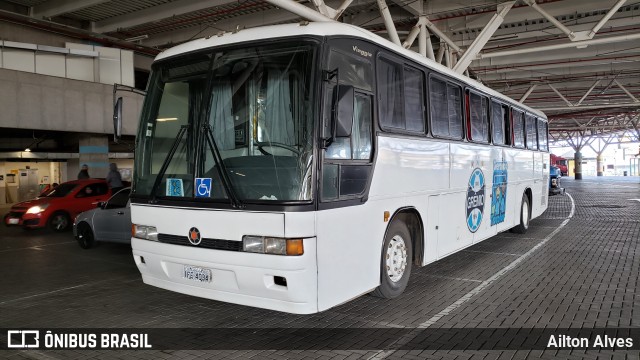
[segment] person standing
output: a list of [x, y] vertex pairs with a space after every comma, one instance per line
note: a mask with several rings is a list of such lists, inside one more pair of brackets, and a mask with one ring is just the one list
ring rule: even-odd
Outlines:
[[109, 172], [106, 177], [106, 179], [105, 179], [109, 186], [112, 190], [112, 194], [116, 193], [123, 188], [123, 184], [120, 172], [118, 171], [117, 164], [113, 163], [111, 163]]
[[83, 164], [80, 171], [77, 176], [79, 180], [82, 179], [90, 179], [90, 176], [88, 172], [88, 166], [87, 164]]

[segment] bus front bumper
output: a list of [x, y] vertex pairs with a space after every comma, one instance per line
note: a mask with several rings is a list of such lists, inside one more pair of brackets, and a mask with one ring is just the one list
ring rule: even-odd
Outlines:
[[[132, 247], [134, 260], [142, 276], [144, 283], [172, 291], [205, 298], [238, 304], [298, 314], [318, 313], [317, 300], [317, 283], [316, 238], [304, 238], [304, 254], [300, 256], [285, 256], [209, 249], [160, 243], [153, 241], [132, 238]], [[206, 280], [195, 280], [187, 277], [185, 272], [193, 269], [207, 273]]]

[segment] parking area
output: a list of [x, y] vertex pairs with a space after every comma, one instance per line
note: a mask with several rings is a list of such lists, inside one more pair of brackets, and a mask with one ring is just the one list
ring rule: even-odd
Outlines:
[[[578, 181], [562, 179], [568, 195], [551, 197], [548, 211], [533, 222], [524, 236], [505, 232], [426, 267], [414, 269], [406, 292], [400, 298], [388, 300], [364, 296], [320, 314], [294, 315], [224, 303], [178, 294], [142, 284], [128, 245], [102, 244], [90, 250], [81, 250], [70, 232], [54, 233], [48, 230], [23, 230], [19, 228], [0, 228], [0, 315], [0, 328], [211, 328], [307, 328], [417, 329], [464, 328], [639, 328], [640, 324], [640, 184], [638, 177], [600, 178], [593, 177]], [[638, 359], [639, 351], [532, 350], [477, 351], [417, 349], [395, 350], [367, 349], [357, 345], [356, 350], [258, 350], [70, 351], [5, 351], [0, 357], [46, 359], [60, 359], [96, 357], [123, 358], [286, 358], [307, 359], [404, 358], [488, 359], [517, 358], [567, 358]]]

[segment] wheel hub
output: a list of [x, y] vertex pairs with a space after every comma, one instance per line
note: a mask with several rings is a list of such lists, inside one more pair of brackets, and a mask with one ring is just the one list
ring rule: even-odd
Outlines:
[[386, 249], [386, 257], [385, 255], [387, 274], [392, 282], [398, 282], [402, 278], [406, 268], [407, 262], [407, 251], [404, 239], [399, 235], [395, 235], [390, 241]]

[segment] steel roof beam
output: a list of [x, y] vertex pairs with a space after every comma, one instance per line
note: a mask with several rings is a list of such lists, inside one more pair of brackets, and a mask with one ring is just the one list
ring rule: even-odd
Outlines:
[[627, 0], [619, 0], [597, 24], [588, 32], [587, 37], [591, 40], [595, 35], [602, 27], [619, 9], [626, 1]]
[[[385, 26], [387, 30], [390, 40], [397, 45], [402, 46], [391, 15], [388, 7], [385, 0], [376, 0], [379, 8], [380, 13], [384, 21]], [[266, 1], [272, 1], [268, 0]]]
[[111, 0], [50, 0], [42, 3], [31, 8], [31, 16], [38, 19], [49, 18], [68, 13], [70, 13], [93, 6], [108, 2]]
[[601, 80], [596, 80], [593, 84], [587, 91], [580, 99], [575, 105], [578, 106], [582, 103], [585, 98], [589, 95], [598, 84], [600, 81]]
[[574, 107], [574, 105], [565, 98], [552, 84], [547, 84], [567, 105], [569, 107]]
[[475, 39], [471, 45], [467, 48], [453, 69], [453, 70], [459, 74], [463, 73], [475, 58], [502, 23], [506, 15], [515, 3], [515, 1], [509, 1], [511, 2], [506, 2], [499, 5], [496, 12], [481, 32]]
[[554, 17], [548, 13], [541, 7], [537, 4], [535, 0], [524, 0], [525, 3], [534, 9], [550, 22], [553, 24], [564, 33], [574, 42], [575, 36], [574, 31], [572, 31]]
[[537, 107], [529, 105], [534, 108], [541, 111], [553, 111], [576, 110], [599, 109], [611, 108], [632, 107], [640, 107], [640, 102], [638, 103], [623, 103], [611, 104], [589, 105], [572, 106], [556, 107]]
[[533, 91], [537, 86], [537, 84], [532, 84], [519, 100], [520, 103], [524, 103], [524, 102], [527, 98]]
[[596, 39], [550, 45], [535, 47], [503, 51], [478, 54], [477, 58], [482, 59], [502, 56], [519, 55], [527, 53], [540, 52], [562, 49], [569, 48], [580, 48], [584, 46], [607, 44], [637, 40], [640, 39], [640, 33], [633, 33], [624, 35], [607, 37]]
[[620, 83], [617, 79], [614, 79], [615, 84], [616, 84], [636, 103], [640, 101], [635, 97], [621, 84]]
[[94, 26], [94, 31], [102, 33], [106, 33], [137, 26], [158, 21], [175, 16], [200, 10], [236, 2], [231, 0], [181, 0], [160, 5], [155, 6], [138, 11], [119, 16], [112, 17], [102, 21], [96, 22]]

